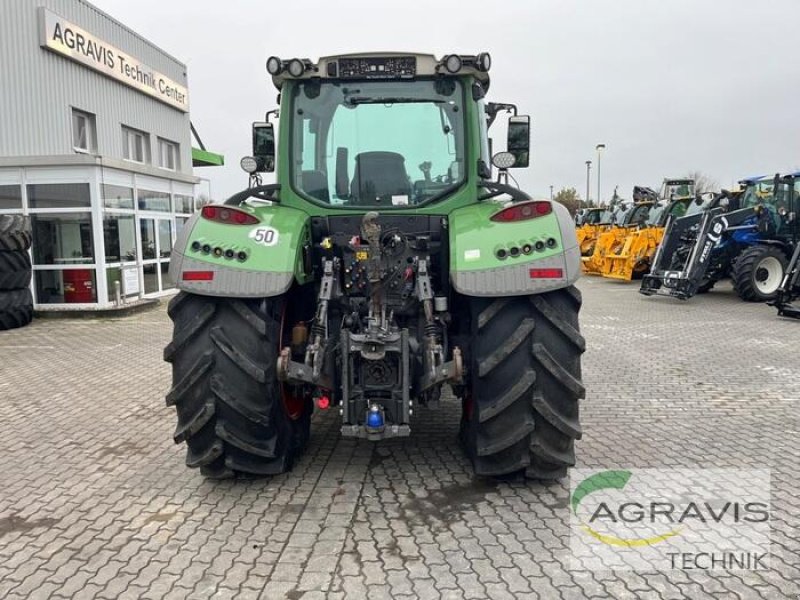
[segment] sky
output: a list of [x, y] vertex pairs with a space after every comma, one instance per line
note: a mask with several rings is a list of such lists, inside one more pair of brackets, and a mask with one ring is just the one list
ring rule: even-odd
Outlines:
[[[537, 197], [548, 197], [551, 188], [573, 187], [586, 196], [586, 160], [592, 160], [590, 198], [597, 198], [597, 143], [607, 145], [600, 159], [601, 198], [608, 199], [617, 185], [621, 197], [630, 198], [633, 184], [659, 188], [662, 179], [700, 171], [727, 189], [743, 177], [800, 169], [800, 49], [796, 32], [800, 18], [799, 0], [509, 0], [497, 3], [443, 0], [388, 2], [353, 0], [272, 2], [244, 0], [93, 0], [94, 4], [188, 65], [191, 119], [208, 149], [225, 154], [225, 167], [196, 169], [196, 175], [209, 178], [212, 197], [219, 200], [247, 186], [247, 175], [239, 168], [239, 158], [250, 153], [250, 125], [275, 106], [276, 92], [264, 68], [268, 56], [312, 58], [350, 52], [393, 50], [435, 54], [491, 52], [493, 60], [489, 101], [517, 103], [521, 114], [531, 114], [531, 167], [512, 171], [523, 190]], [[491, 131], [496, 151], [505, 147], [504, 123], [499, 118]]]

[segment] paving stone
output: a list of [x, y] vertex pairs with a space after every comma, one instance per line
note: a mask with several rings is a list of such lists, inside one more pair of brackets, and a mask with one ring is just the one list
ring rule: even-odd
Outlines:
[[[546, 486], [512, 479], [477, 485], [457, 440], [459, 405], [447, 392], [438, 411], [416, 406], [411, 437], [376, 443], [340, 439], [335, 411], [315, 413], [311, 445], [290, 474], [256, 480], [211, 482], [183, 466], [184, 447], [171, 444], [175, 413], [163, 403], [171, 372], [160, 356], [172, 330], [164, 308], [126, 318], [93, 321], [42, 320], [0, 336], [0, 429], [5, 467], [0, 478], [0, 520], [14, 515], [19, 530], [0, 530], [0, 598], [285, 598], [515, 598], [765, 598], [800, 597], [800, 499], [794, 483], [800, 478], [800, 370], [796, 362], [797, 332], [793, 323], [779, 320], [768, 306], [738, 302], [727, 283], [686, 303], [640, 297], [635, 286], [586, 277], [579, 282], [585, 301], [580, 324], [588, 344], [582, 367], [588, 395], [581, 408], [584, 436], [576, 445], [578, 467], [764, 467], [772, 470], [772, 569], [760, 573], [688, 572], [589, 572], [569, 570], [568, 481]], [[38, 347], [36, 352], [2, 350], [8, 347]]]

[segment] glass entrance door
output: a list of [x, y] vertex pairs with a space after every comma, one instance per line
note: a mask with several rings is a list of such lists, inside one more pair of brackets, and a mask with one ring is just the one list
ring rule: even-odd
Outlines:
[[143, 286], [145, 295], [155, 294], [174, 288], [174, 284], [169, 277], [168, 269], [174, 237], [173, 222], [172, 218], [154, 217], [143, 217], [139, 217], [140, 246], [142, 254]]

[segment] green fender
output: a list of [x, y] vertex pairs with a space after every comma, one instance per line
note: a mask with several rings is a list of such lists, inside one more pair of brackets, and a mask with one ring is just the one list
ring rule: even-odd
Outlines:
[[[258, 206], [243, 205], [237, 208], [259, 219], [257, 224], [244, 225], [228, 224], [209, 220], [197, 214], [190, 219], [178, 237], [172, 251], [169, 274], [178, 288], [195, 294], [244, 298], [274, 296], [285, 293], [294, 282], [306, 283], [311, 275], [304, 257], [310, 254], [310, 226], [308, 214], [300, 210], [276, 205]], [[230, 207], [216, 205], [219, 211]]]
[[507, 205], [494, 202], [482, 202], [454, 210], [449, 217], [450, 267], [451, 283], [459, 293], [474, 296], [496, 296], [525, 295], [544, 292], [565, 287], [572, 284], [580, 275], [580, 251], [575, 232], [574, 221], [565, 207], [559, 203], [552, 202], [552, 210], [549, 214], [528, 220], [512, 222], [494, 222], [489, 218]]

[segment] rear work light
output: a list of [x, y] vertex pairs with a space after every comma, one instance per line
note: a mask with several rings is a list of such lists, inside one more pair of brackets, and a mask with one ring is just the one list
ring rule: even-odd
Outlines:
[[182, 279], [185, 281], [212, 281], [214, 277], [214, 271], [184, 271], [182, 274]]
[[202, 217], [208, 220], [227, 224], [242, 225], [250, 225], [260, 223], [259, 219], [243, 211], [225, 206], [207, 205], [202, 208], [201, 213]]
[[529, 277], [532, 279], [544, 279], [563, 278], [563, 269], [559, 268], [544, 268], [540, 269], [530, 268], [529, 271]]
[[527, 220], [547, 215], [552, 213], [552, 204], [548, 201], [527, 201], [514, 204], [492, 215], [489, 220], [496, 222], [514, 222]]

